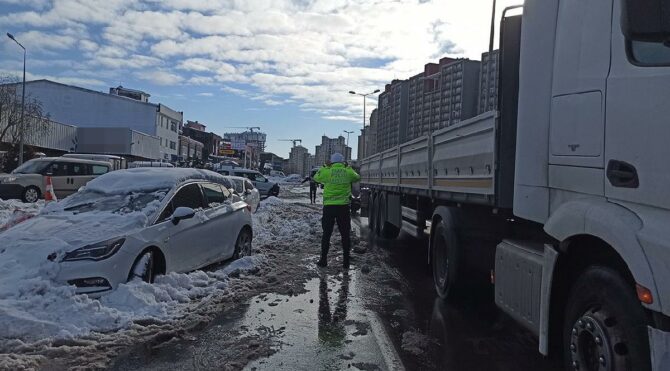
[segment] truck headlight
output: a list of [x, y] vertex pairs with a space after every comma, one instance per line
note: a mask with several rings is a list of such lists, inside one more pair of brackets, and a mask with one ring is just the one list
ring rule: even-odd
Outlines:
[[78, 249], [69, 252], [65, 254], [63, 261], [93, 260], [96, 261], [105, 259], [113, 255], [118, 251], [125, 241], [124, 237], [119, 239], [109, 240], [94, 244], [88, 245]]

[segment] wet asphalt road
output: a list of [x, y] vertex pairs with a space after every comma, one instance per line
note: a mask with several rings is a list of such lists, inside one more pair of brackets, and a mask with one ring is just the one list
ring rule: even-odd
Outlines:
[[368, 251], [353, 257], [353, 269], [346, 274], [340, 269], [319, 273], [318, 277], [305, 282], [305, 292], [289, 296], [270, 293], [258, 295], [222, 314], [203, 329], [186, 338], [174, 339], [158, 346], [138, 347], [119, 357], [111, 368], [118, 370], [226, 370], [230, 369], [265, 370], [475, 370], [558, 370], [556, 363], [545, 359], [537, 352], [537, 341], [495, 308], [491, 291], [474, 292], [454, 304], [446, 304], [435, 296], [432, 281], [425, 267], [426, 245], [422, 242], [403, 235], [396, 241], [369, 240]]

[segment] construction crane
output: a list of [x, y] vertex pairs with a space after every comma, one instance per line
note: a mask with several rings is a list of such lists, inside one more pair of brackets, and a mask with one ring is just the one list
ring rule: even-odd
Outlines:
[[255, 132], [252, 130], [256, 129], [259, 130], [262, 128], [258, 127], [225, 127], [228, 128], [234, 128], [239, 129], [243, 128], [246, 129], [252, 133]]
[[293, 142], [293, 147], [296, 147], [296, 142], [298, 142], [302, 143], [302, 139], [279, 139], [279, 141], [288, 141]]

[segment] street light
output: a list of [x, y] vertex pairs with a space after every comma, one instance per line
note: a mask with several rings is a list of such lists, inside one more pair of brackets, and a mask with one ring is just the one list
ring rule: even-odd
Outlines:
[[26, 50], [24, 46], [18, 42], [15, 38], [11, 33], [7, 33], [7, 36], [23, 49], [24, 53], [23, 64], [23, 72], [22, 93], [21, 110], [21, 114], [20, 121], [21, 119], [20, 127], [19, 158], [19, 165], [23, 164], [24, 156], [23, 158], [24, 146], [24, 122], [25, 100], [25, 93], [26, 71]]
[[344, 130], [343, 132], [347, 134], [347, 140], [346, 145], [348, 148], [349, 144], [348, 146], [349, 139], [349, 135], [352, 133], [354, 133], [354, 131], [350, 131]]
[[[363, 130], [361, 133], [361, 135], [363, 143], [363, 150], [365, 150], [365, 98], [369, 95], [379, 93], [379, 89], [374, 89], [376, 90], [371, 93], [364, 94], [358, 93], [352, 90], [349, 90], [349, 94], [358, 95], [359, 95], [364, 98], [363, 99]], [[358, 156], [361, 160], [362, 158], [360, 152]]]

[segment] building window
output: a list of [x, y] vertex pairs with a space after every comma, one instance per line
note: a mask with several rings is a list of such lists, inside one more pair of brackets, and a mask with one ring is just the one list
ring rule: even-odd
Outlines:
[[176, 121], [172, 120], [171, 123], [171, 131], [176, 132], [177, 132], [178, 123]]
[[176, 142], [172, 141], [170, 141], [169, 145], [170, 149], [175, 150], [176, 148]]

